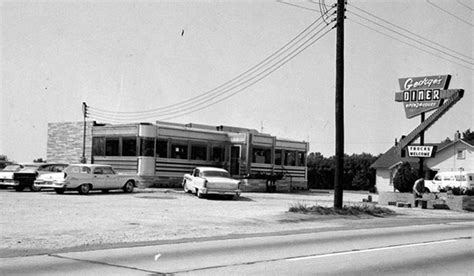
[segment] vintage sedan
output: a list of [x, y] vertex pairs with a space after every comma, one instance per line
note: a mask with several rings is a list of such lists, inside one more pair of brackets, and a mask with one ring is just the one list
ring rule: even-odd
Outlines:
[[223, 195], [231, 198], [235, 197], [237, 198], [241, 195], [240, 185], [240, 181], [231, 178], [229, 172], [221, 168], [207, 167], [196, 167], [191, 174], [185, 174], [183, 180], [182, 185], [185, 192], [190, 193], [195, 193], [200, 198], [206, 195], [212, 194], [219, 195]]
[[30, 188], [30, 191], [37, 192], [42, 189], [34, 185], [34, 181], [38, 178], [37, 177], [43, 174], [47, 174], [56, 172], [61, 172], [69, 165], [65, 163], [35, 163], [33, 164], [25, 164], [24, 168], [14, 173], [14, 180], [18, 180], [18, 184], [14, 187], [16, 191], [22, 191], [26, 188]]
[[87, 194], [92, 190], [101, 190], [104, 192], [108, 192], [109, 190], [120, 189], [127, 193], [131, 193], [137, 185], [137, 181], [135, 176], [116, 173], [110, 165], [88, 164], [72, 164], [74, 165], [69, 165], [59, 177], [57, 173], [49, 175], [47, 174], [43, 175], [40, 179], [35, 182], [35, 186], [39, 188], [52, 188], [59, 194], [61, 194], [68, 190], [75, 190], [82, 194]]
[[19, 171], [24, 168], [24, 166], [20, 164], [10, 164], [12, 165], [7, 165], [4, 169], [0, 171], [0, 188], [15, 187], [19, 185], [19, 181], [18, 180], [14, 180], [14, 173]]

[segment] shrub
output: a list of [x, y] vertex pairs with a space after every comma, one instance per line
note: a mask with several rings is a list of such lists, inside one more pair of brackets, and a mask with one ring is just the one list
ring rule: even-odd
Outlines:
[[449, 192], [453, 194], [454, 195], [464, 195], [473, 196], [474, 194], [474, 188], [456, 187], [447, 186], [445, 187], [440, 189], [439, 191], [442, 192]]
[[309, 206], [306, 204], [298, 202], [290, 206], [289, 212], [300, 213], [306, 213], [318, 215], [332, 215], [355, 216], [369, 215], [372, 216], [381, 217], [395, 214], [395, 212], [387, 208], [383, 207], [379, 207], [374, 204], [370, 204], [366, 203], [355, 205], [345, 206], [341, 209], [336, 209], [332, 207], [325, 207], [317, 205]]
[[394, 183], [394, 187], [400, 192], [412, 192], [412, 190], [414, 183], [417, 179], [417, 173], [411, 166], [408, 162], [404, 162], [400, 167], [397, 172], [395, 176], [393, 181]]

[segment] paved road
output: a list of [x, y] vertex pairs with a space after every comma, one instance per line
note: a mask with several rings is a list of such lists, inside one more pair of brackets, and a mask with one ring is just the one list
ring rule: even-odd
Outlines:
[[383, 228], [357, 229], [338, 231], [277, 235], [236, 239], [196, 241], [183, 243], [97, 250], [84, 252], [74, 252], [35, 256], [6, 258], [0, 259], [0, 270], [2, 275], [100, 275], [158, 275], [162, 274], [221, 275], [298, 275], [333, 274], [351, 275], [358, 274], [414, 274], [467, 275], [474, 270], [474, 261], [473, 220], [467, 220], [463, 222]]

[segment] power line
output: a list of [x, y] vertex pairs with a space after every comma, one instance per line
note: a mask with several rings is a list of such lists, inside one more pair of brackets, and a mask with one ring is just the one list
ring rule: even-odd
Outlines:
[[357, 24], [376, 32], [405, 44], [424, 52], [434, 56], [445, 60], [458, 65], [474, 71], [474, 69], [471, 67], [466, 66], [464, 65], [445, 58], [441, 56], [437, 55], [426, 50], [415, 45], [401, 40], [376, 29], [369, 26], [351, 18], [349, 18], [347, 19]]
[[[417, 37], [434, 44], [438, 46], [454, 53], [463, 57], [473, 60], [473, 58], [451, 49], [431, 40], [427, 39], [404, 28], [396, 25], [386, 20], [372, 14], [357, 7], [352, 4], [349, 4], [353, 7], [367, 14], [395, 27], [413, 35], [417, 36]], [[391, 38], [418, 49], [433, 55], [434, 56], [448, 61], [466, 68], [473, 70], [472, 68], [445, 58], [427, 51], [414, 45], [400, 40], [394, 37], [381, 32], [359, 22], [353, 21], [360, 25], [368, 28]], [[425, 46], [447, 55], [451, 55], [431, 46], [428, 46], [424, 43], [418, 41], [405, 35], [403, 35], [387, 27], [381, 25], [371, 20], [366, 18], [361, 15], [356, 15], [364, 19], [389, 30], [398, 34], [399, 35], [414, 41]], [[472, 64], [472, 62], [461, 59], [461, 61]], [[318, 4], [313, 1], [309, 1], [313, 4]], [[353, 14], [356, 14], [352, 11], [349, 11]], [[455, 57], [453, 58], [460, 59], [459, 57]]]
[[375, 15], [374, 14], [364, 10], [352, 4], [350, 4], [350, 6], [355, 8], [355, 9], [375, 18], [388, 24], [394, 27], [404, 31], [414, 36], [430, 43], [432, 43], [444, 49], [452, 52], [457, 54], [461, 56], [472, 60], [474, 58], [470, 56], [469, 56], [451, 49], [441, 44], [423, 37], [422, 36], [411, 31], [405, 28], [399, 26], [389, 21]]
[[236, 94], [253, 85], [259, 81], [263, 79], [284, 65], [312, 45], [331, 31], [334, 27], [327, 29], [323, 34], [314, 40], [297, 52], [287, 60], [280, 64], [278, 66], [251, 83], [246, 86], [223, 98], [213, 103], [203, 107], [184, 113], [180, 114], [181, 115], [165, 118], [164, 120], [172, 119], [178, 117], [182, 116], [201, 110], [218, 103]]
[[426, 0], [427, 3], [433, 6], [447, 14], [459, 20], [460, 21], [465, 23], [469, 25], [474, 27], [474, 25], [471, 23], [456, 15], [441, 7], [431, 2], [429, 1], [431, 0]]
[[440, 52], [446, 55], [461, 61], [469, 64], [474, 65], [474, 63], [472, 62], [456, 56], [445, 51], [436, 48], [424, 42], [420, 42], [420, 41], [409, 36], [394, 30], [390, 28], [372, 20], [354, 12], [355, 11], [347, 11], [350, 13], [357, 16], [358, 17], [366, 20], [376, 25], [389, 31], [397, 34], [405, 38], [415, 42], [433, 50]]
[[[170, 113], [168, 117], [164, 118], [160, 116], [155, 116], [161, 119], [166, 120], [182, 116], [198, 111], [202, 110], [225, 100], [253, 85], [266, 77], [284, 65], [310, 46], [312, 45], [328, 33], [332, 28], [327, 29], [324, 33], [316, 38], [317, 34], [321, 32], [324, 28], [315, 34], [303, 44], [301, 45], [294, 51], [284, 57], [275, 68], [271, 69], [271, 67], [267, 69], [259, 74], [259, 78], [254, 77], [250, 83], [234, 92], [220, 99], [206, 103], [208, 104], [203, 106], [196, 105], [192, 108], [187, 110], [179, 110], [181, 111]], [[129, 121], [129, 119], [124, 119], [116, 118], [113, 116], [108, 115], [98, 114], [99, 119], [108, 119], [116, 121], [114, 122], [123, 121]], [[149, 116], [145, 118], [149, 118]]]
[[[275, 62], [262, 71], [254, 75], [242, 80], [238, 83], [226, 89], [219, 91], [214, 92], [212, 96], [203, 97], [198, 100], [186, 105], [181, 105], [173, 110], [163, 111], [158, 113], [150, 114], [147, 115], [162, 116], [174, 114], [177, 112], [181, 112], [184, 109], [189, 107], [191, 108], [202, 103], [203, 104], [216, 99], [218, 97], [230, 92], [236, 88], [245, 84], [249, 82], [268, 71], [273, 67], [277, 65], [293, 54], [297, 50], [302, 46], [299, 46], [288, 54]], [[135, 115], [127, 114], [114, 114], [114, 117], [121, 117], [125, 116], [128, 118], [134, 117], [135, 118], [141, 118], [146, 114], [133, 114]], [[301, 44], [301, 45], [305, 45], [309, 41], [314, 38], [317, 34], [323, 30], [323, 28]], [[104, 112], [100, 110], [93, 110], [103, 115], [108, 115], [110, 112]]]
[[[235, 82], [251, 74], [271, 61], [280, 56], [286, 51], [287, 51], [293, 47], [317, 28], [322, 24], [320, 23], [315, 27], [316, 23], [322, 19], [320, 17], [312, 23], [291, 40], [283, 46], [266, 58], [257, 64], [246, 71], [237, 76], [221, 85], [213, 89], [203, 93], [179, 103], [170, 105], [165, 107], [158, 108], [145, 111], [131, 112], [119, 112], [119, 113], [128, 115], [135, 114], [155, 113], [159, 111], [164, 111], [169, 109], [174, 110], [178, 108], [182, 108], [183, 104], [191, 103], [194, 104], [196, 99], [205, 100], [202, 96], [206, 96], [206, 98], [212, 97], [221, 89], [229, 86]], [[113, 112], [96, 108], [95, 110], [101, 111], [105, 113], [117, 114], [117, 112]]]
[[[256, 77], [254, 76], [248, 79], [239, 83], [235, 84], [229, 89], [222, 91], [219, 90], [240, 79], [245, 76], [247, 78], [264, 65], [269, 63], [289, 50], [299, 43], [321, 25], [313, 26], [322, 18], [319, 18], [289, 42], [264, 60], [245, 72], [235, 78], [216, 88], [207, 92], [177, 104], [172, 105], [164, 108], [160, 108], [147, 111], [133, 112], [114, 112], [91, 107], [91, 111], [94, 111], [95, 114], [99, 116], [106, 117], [106, 116], [116, 118], [122, 116], [134, 117], [135, 115], [143, 119], [146, 113], [150, 116], [157, 116], [156, 112], [162, 110], [169, 110], [166, 112], [161, 112], [165, 115], [174, 114], [172, 110], [179, 108], [181, 111], [184, 103], [191, 103], [196, 106], [196, 102], [194, 99], [200, 98], [200, 101], [207, 101], [207, 98], [219, 96], [232, 89], [241, 85]], [[281, 59], [269, 66], [275, 66], [283, 59]], [[303, 42], [303, 45], [315, 36], [314, 34], [311, 38]], [[270, 67], [258, 75], [260, 75], [272, 67]], [[285, 58], [292, 54], [291, 53], [285, 57]], [[307, 33], [303, 36], [302, 36], [305, 32]], [[313, 29], [308, 32], [312, 27]], [[203, 98], [207, 93], [207, 96]], [[172, 107], [177, 106], [177, 108]]]
[[[272, 65], [270, 64], [285, 53], [289, 51], [314, 31], [321, 26], [323, 22], [315, 26], [312, 24], [308, 27], [296, 37], [271, 55], [259, 63], [243, 73], [222, 85], [205, 93], [199, 95], [185, 101], [166, 107], [168, 108], [155, 109], [150, 111], [134, 112], [123, 112], [121, 115], [125, 116], [142, 115], [146, 113], [149, 114], [159, 115], [164, 113], [166, 115], [175, 110], [179, 110], [183, 108], [183, 106], [194, 105], [198, 103], [207, 101], [209, 99], [223, 94], [222, 92], [228, 91], [248, 81], [249, 77], [251, 79], [253, 74], [263, 68], [267, 65], [272, 66], [279, 62], [279, 59]], [[99, 110], [106, 114], [111, 112]], [[308, 33], [308, 28], [311, 29]], [[307, 32], [305, 35], [304, 32]]]
[[315, 9], [302, 6], [292, 3], [286, 2], [282, 0], [277, 0], [278, 3], [284, 4], [295, 7], [302, 9], [308, 10], [314, 12], [322, 12], [319, 10]]
[[467, 8], [472, 11], [474, 10], [473, 8], [469, 6], [464, 3], [463, 4], [460, 0], [456, 0], [457, 3]]

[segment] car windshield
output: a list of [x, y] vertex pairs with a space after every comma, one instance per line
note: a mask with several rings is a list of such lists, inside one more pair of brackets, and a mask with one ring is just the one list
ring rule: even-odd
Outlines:
[[10, 165], [6, 166], [3, 170], [5, 172], [14, 172], [21, 168], [20, 165]]
[[222, 171], [203, 171], [202, 174], [205, 177], [223, 177], [230, 178], [230, 176], [228, 172]]

